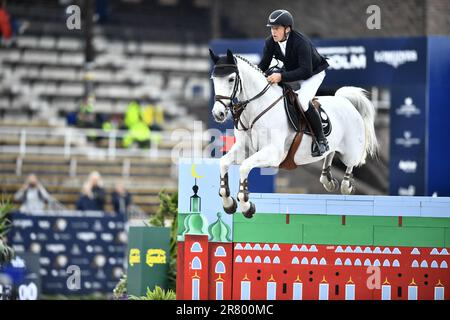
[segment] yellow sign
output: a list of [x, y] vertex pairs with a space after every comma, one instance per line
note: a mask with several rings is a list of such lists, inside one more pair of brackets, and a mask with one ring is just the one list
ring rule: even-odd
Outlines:
[[164, 250], [160, 249], [148, 249], [146, 257], [146, 263], [151, 267], [153, 267], [154, 264], [165, 264], [166, 262], [166, 254]]
[[129, 258], [129, 263], [132, 267], [135, 264], [139, 264], [140, 262], [140, 250], [138, 249], [130, 249]]

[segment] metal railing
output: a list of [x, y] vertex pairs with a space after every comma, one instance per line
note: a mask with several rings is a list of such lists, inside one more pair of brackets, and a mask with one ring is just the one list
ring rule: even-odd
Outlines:
[[[124, 148], [117, 145], [117, 141], [126, 137], [129, 132], [125, 130], [113, 130], [106, 132], [100, 129], [62, 128], [46, 128], [40, 127], [26, 128], [11, 126], [2, 126], [0, 129], [0, 136], [4, 138], [18, 138], [18, 143], [10, 145], [0, 144], [0, 153], [18, 154], [23, 157], [27, 154], [56, 155], [64, 156], [67, 160], [72, 156], [82, 155], [91, 158], [103, 158], [114, 159], [117, 157], [135, 157], [148, 158], [171, 157], [171, 148], [168, 149], [160, 148], [161, 141], [162, 143], [172, 142], [171, 132], [164, 131], [160, 132], [151, 132], [148, 148]], [[32, 138], [57, 139], [62, 139], [62, 145], [56, 146], [47, 145], [41, 146], [36, 146], [29, 143]], [[106, 148], [96, 146], [94, 142], [88, 142], [91, 137], [98, 139], [107, 139], [108, 143]], [[195, 137], [177, 135], [177, 139], [182, 138], [180, 142], [188, 143], [193, 141]], [[207, 142], [208, 138], [203, 135], [201, 143]]]

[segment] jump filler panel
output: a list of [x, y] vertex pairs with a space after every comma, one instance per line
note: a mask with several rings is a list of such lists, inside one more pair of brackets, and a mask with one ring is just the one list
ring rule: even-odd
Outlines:
[[[251, 194], [251, 201], [256, 204], [257, 212], [252, 219], [247, 219], [239, 212], [233, 215], [224, 214], [218, 193], [219, 187], [219, 165], [216, 159], [196, 161], [185, 159], [179, 164], [179, 187], [177, 299], [234, 299], [239, 300], [262, 299], [356, 300], [450, 300], [450, 254], [450, 198], [369, 196], [267, 194]], [[238, 184], [238, 167], [232, 167], [229, 174], [231, 194], [236, 196]]]

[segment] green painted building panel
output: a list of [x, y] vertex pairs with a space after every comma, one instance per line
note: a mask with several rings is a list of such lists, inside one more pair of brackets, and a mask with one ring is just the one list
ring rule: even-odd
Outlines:
[[448, 247], [446, 248], [450, 247], [450, 228], [446, 228], [445, 231], [445, 247]]
[[408, 226], [415, 227], [441, 227], [450, 228], [450, 218], [437, 218], [415, 217], [403, 217], [402, 220], [402, 225], [406, 227], [410, 227]]
[[321, 225], [304, 225], [303, 239], [305, 244], [337, 244], [360, 245], [373, 245], [373, 226], [347, 226], [339, 225], [341, 226]]
[[398, 226], [398, 217], [394, 217], [374, 216], [346, 216], [346, 225], [353, 226]]
[[268, 224], [286, 224], [286, 215], [282, 214], [269, 214], [259, 213], [255, 214], [251, 220], [251, 221], [247, 218], [246, 218], [240, 213], [236, 213], [233, 217], [233, 221], [236, 223], [248, 223], [257, 224], [261, 223]]
[[177, 219], [178, 224], [178, 228], [177, 235], [181, 235], [183, 232], [185, 227], [184, 226], [184, 221], [188, 214], [183, 214], [179, 213]]
[[374, 245], [389, 246], [403, 246], [426, 247], [443, 247], [445, 244], [445, 228], [408, 227], [389, 227], [375, 226], [374, 241]]
[[290, 215], [290, 223], [299, 223], [307, 225], [342, 225], [342, 216], [340, 215], [307, 215], [303, 214], [301, 215], [295, 214], [297, 215]]
[[247, 242], [282, 243], [302, 243], [303, 232], [302, 231], [302, 225], [296, 224], [281, 224], [261, 223], [255, 224], [251, 222], [241, 223], [235, 222], [233, 225], [234, 228], [233, 233], [233, 242]]

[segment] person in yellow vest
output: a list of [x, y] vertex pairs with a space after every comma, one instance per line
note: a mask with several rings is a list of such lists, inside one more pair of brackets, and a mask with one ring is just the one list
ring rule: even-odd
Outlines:
[[127, 107], [125, 114], [125, 118], [124, 122], [125, 126], [129, 129], [136, 123], [140, 121], [141, 121], [141, 108], [139, 104], [135, 101], [132, 101]]
[[151, 135], [150, 130], [148, 126], [144, 120], [143, 113], [140, 106], [137, 102], [133, 101], [127, 106], [127, 110], [125, 116], [125, 120], [124, 122], [128, 129], [128, 133], [126, 135], [123, 140], [123, 147], [129, 147], [135, 142], [142, 148], [149, 147]]

